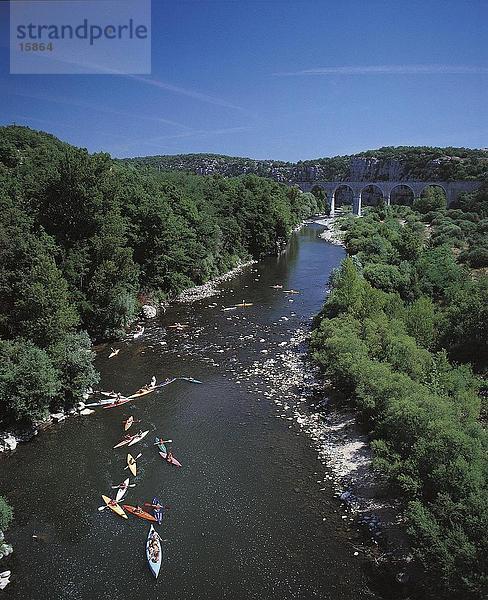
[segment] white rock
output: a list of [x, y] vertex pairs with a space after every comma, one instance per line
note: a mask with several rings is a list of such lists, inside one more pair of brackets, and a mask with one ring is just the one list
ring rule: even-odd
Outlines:
[[142, 313], [144, 317], [144, 318], [149, 319], [155, 318], [157, 315], [157, 308], [154, 306], [147, 304], [142, 306]]
[[51, 416], [52, 420], [56, 423], [58, 423], [66, 419], [66, 415], [62, 412], [58, 413], [52, 413]]
[[5, 450], [14, 450], [17, 446], [17, 441], [16, 437], [12, 434], [8, 434], [4, 437], [3, 441], [3, 445]]

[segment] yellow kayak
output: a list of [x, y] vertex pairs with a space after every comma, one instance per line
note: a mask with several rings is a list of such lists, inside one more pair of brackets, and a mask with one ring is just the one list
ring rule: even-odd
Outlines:
[[121, 507], [112, 499], [105, 495], [102, 495], [102, 498], [107, 506], [114, 512], [123, 518], [128, 519], [127, 515]]
[[133, 475], [135, 477], [137, 473], [137, 468], [136, 461], [130, 453], [127, 456], [127, 464], [129, 469]]

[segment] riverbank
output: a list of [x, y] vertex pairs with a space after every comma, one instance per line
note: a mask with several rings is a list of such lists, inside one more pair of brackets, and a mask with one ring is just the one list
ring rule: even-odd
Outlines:
[[182, 292], [176, 297], [175, 302], [180, 303], [190, 303], [220, 294], [220, 291], [217, 286], [224, 282], [229, 280], [236, 276], [249, 266], [256, 264], [257, 260], [251, 260], [240, 264], [229, 271], [210, 280], [204, 284], [188, 288]]
[[[360, 526], [365, 534], [364, 543], [354, 546], [354, 555], [366, 558], [376, 567], [383, 570], [388, 581], [386, 585], [401, 597], [404, 591], [403, 586], [411, 576], [407, 573], [411, 558], [407, 537], [400, 525], [402, 521], [402, 506], [390, 496], [382, 479], [373, 469], [373, 455], [369, 439], [356, 421], [356, 412], [335, 395], [328, 382], [321, 379], [318, 368], [313, 365], [308, 356], [309, 330], [303, 328], [296, 331], [286, 344], [282, 353], [264, 361], [257, 361], [243, 373], [242, 381], [258, 378], [263, 386], [261, 392], [264, 397], [275, 402], [278, 418], [291, 422], [289, 428], [295, 428], [309, 438], [323, 469], [317, 472], [317, 484], [323, 486], [327, 481], [334, 486], [336, 497], [342, 502], [343, 510], [342, 518], [348, 527]], [[326, 491], [327, 487], [321, 487], [321, 491]]]
[[325, 230], [319, 235], [322, 239], [330, 243], [341, 246], [344, 246], [343, 234], [338, 228], [338, 219], [344, 215], [338, 213], [337, 215], [316, 220], [314, 222], [325, 227]]

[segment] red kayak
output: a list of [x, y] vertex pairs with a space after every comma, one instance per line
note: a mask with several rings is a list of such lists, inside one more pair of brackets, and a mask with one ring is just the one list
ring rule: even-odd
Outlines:
[[163, 452], [160, 451], [159, 453], [160, 455], [164, 460], [170, 464], [172, 464], [175, 466], [180, 467], [182, 466], [180, 462], [175, 458], [173, 457], [168, 461], [167, 457], [167, 453]]
[[127, 398], [125, 398], [118, 401], [113, 402], [109, 404], [104, 405], [103, 408], [106, 409], [107, 409], [123, 405], [124, 404], [131, 401], [131, 399]]
[[147, 512], [141, 509], [138, 510], [137, 507], [136, 507], [129, 505], [123, 505], [123, 509], [127, 512], [133, 515], [146, 520], [153, 522], [157, 522], [157, 520], [154, 516]]

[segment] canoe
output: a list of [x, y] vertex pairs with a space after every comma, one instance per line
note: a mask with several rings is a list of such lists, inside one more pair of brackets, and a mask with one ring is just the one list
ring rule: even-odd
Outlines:
[[102, 405], [104, 409], [108, 409], [123, 405], [124, 404], [128, 402], [130, 402], [130, 398], [122, 398], [122, 399], [118, 401], [112, 402], [109, 404]]
[[107, 506], [115, 513], [122, 517], [123, 518], [128, 519], [127, 515], [126, 514], [122, 508], [117, 504], [109, 504], [114, 501], [106, 495], [102, 495], [102, 498]]
[[129, 478], [126, 478], [122, 484], [124, 487], [117, 490], [115, 501], [118, 502], [123, 498], [126, 493], [128, 489], [129, 483]]
[[140, 434], [133, 436], [133, 439], [129, 442], [128, 446], [134, 445], [135, 444], [142, 440], [149, 432], [149, 430], [145, 430], [147, 431], [143, 432]]
[[138, 512], [136, 507], [129, 505], [123, 505], [123, 509], [128, 512], [128, 513], [138, 517], [152, 522], [156, 522], [156, 518], [152, 515], [141, 509], [141, 510], [142, 511]]
[[162, 557], [162, 548], [161, 541], [159, 536], [152, 525], [151, 525], [146, 543], [146, 555], [150, 569], [155, 578], [157, 578], [161, 567]]
[[[181, 464], [176, 458], [172, 457], [171, 461], [170, 461], [174, 466], [180, 467], [182, 466]], [[159, 453], [162, 458], [167, 462], [168, 462], [167, 459], [167, 453], [163, 452], [160, 451]]]
[[129, 453], [128, 452], [127, 459], [127, 464], [129, 469], [135, 478], [137, 474], [137, 466], [136, 461], [133, 456]]
[[134, 421], [134, 417], [133, 416], [129, 416], [125, 421], [123, 421], [124, 426], [124, 430], [126, 431], [130, 428]]
[[131, 443], [132, 441], [136, 436], [128, 436], [130, 437], [126, 438], [123, 439], [113, 447], [114, 449]]
[[158, 437], [156, 437], [155, 440], [155, 444], [161, 452], [166, 453], [167, 451], [165, 444], [160, 442]]
[[133, 394], [129, 396], [128, 395], [128, 399], [132, 399], [140, 397], [148, 394], [152, 392], [156, 389], [156, 385], [155, 387], [142, 388], [138, 390]]
[[161, 503], [157, 497], [154, 497], [152, 501], [152, 505], [160, 505], [161, 507], [162, 508], [155, 508], [153, 507], [153, 513], [156, 520], [159, 525], [161, 524], [164, 516], [164, 511], [161, 504]]

